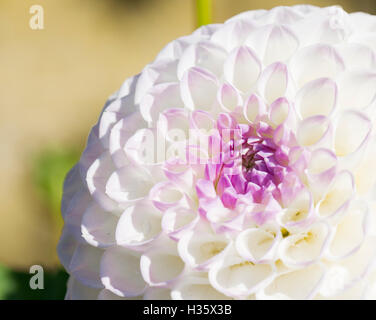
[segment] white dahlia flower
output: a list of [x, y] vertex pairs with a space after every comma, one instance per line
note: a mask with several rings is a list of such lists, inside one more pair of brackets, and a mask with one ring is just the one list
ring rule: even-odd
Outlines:
[[65, 224], [58, 248], [61, 261], [70, 274], [67, 295], [69, 299], [302, 299], [376, 298], [376, 172], [375, 168], [376, 68], [376, 17], [363, 13], [348, 14], [338, 7], [295, 6], [245, 12], [221, 24], [208, 25], [172, 42], [138, 75], [125, 81], [119, 91], [109, 98], [97, 123], [93, 128], [79, 163], [71, 170], [65, 181], [62, 208]]

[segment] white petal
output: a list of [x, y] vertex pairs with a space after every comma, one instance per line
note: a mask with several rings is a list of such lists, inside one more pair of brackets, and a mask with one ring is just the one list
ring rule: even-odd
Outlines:
[[281, 98], [277, 99], [271, 104], [270, 109], [270, 114], [269, 116], [272, 123], [275, 127], [279, 126], [280, 124], [285, 123], [291, 129], [295, 127], [295, 116], [293, 113], [294, 111], [288, 100], [284, 98]]
[[223, 68], [223, 63], [226, 57], [227, 53], [222, 47], [218, 46], [211, 42], [204, 41], [197, 44], [189, 46], [184, 52], [182, 56], [179, 61], [178, 68], [178, 75], [179, 79], [182, 79], [183, 75], [189, 68], [197, 66], [197, 67], [205, 69], [213, 73], [218, 77], [222, 76]]
[[354, 24], [356, 24], [360, 33], [366, 33], [371, 31], [374, 30], [375, 24], [375, 19], [373, 15], [363, 12], [356, 12], [350, 15], [350, 21]]
[[[369, 29], [364, 32], [360, 32], [355, 36], [353, 38], [354, 42], [367, 46], [369, 46], [375, 53], [376, 47], [376, 43], [375, 45], [376, 37], [374, 33], [375, 27], [374, 28], [374, 23], [373, 21], [373, 26], [368, 25]], [[364, 21], [359, 23], [358, 25], [364, 22], [369, 19], [369, 15], [373, 18], [375, 16], [364, 14], [363, 19]]]
[[233, 111], [236, 107], [242, 104], [242, 100], [240, 95], [234, 87], [227, 83], [224, 83], [220, 88], [218, 92], [218, 100], [221, 106], [224, 111], [229, 112]]
[[345, 287], [352, 283], [356, 280], [363, 278], [370, 269], [375, 262], [376, 252], [374, 242], [375, 244], [375, 237], [368, 237], [363, 243], [359, 250], [355, 253], [344, 259], [340, 261], [339, 265], [344, 268], [345, 268], [346, 272], [345, 283]]
[[312, 80], [320, 78], [334, 78], [346, 68], [342, 59], [336, 50], [332, 47], [328, 45], [319, 44], [308, 47], [302, 49], [294, 56], [291, 69], [294, 77], [299, 86], [300, 87]]
[[362, 298], [366, 300], [375, 300], [376, 298], [376, 272], [375, 268], [372, 268], [367, 278], [366, 290], [365, 288], [364, 293], [364, 294]]
[[82, 189], [84, 188], [83, 183], [83, 181], [80, 175], [80, 171], [79, 166], [77, 163], [67, 174], [64, 181], [63, 189], [63, 193], [61, 205], [61, 209], [63, 217], [64, 218], [65, 213], [72, 199], [76, 194], [78, 192]]
[[325, 298], [323, 299], [333, 298], [340, 293], [344, 291], [348, 282], [349, 278], [349, 272], [343, 267], [339, 265], [333, 264], [334, 265], [329, 265], [323, 281], [320, 288], [319, 295], [315, 297], [316, 299]]
[[127, 166], [130, 164], [143, 167], [158, 164], [165, 160], [165, 156], [164, 154], [166, 145], [165, 140], [165, 133], [157, 128], [144, 128], [136, 131], [127, 141], [124, 147], [124, 151], [126, 156], [129, 161], [122, 166]]
[[253, 51], [249, 47], [240, 47], [231, 52], [226, 61], [224, 65], [224, 75], [226, 80], [239, 90], [244, 93], [249, 93], [256, 82], [259, 76], [261, 69], [261, 64]]
[[[197, 172], [193, 166], [187, 166], [186, 161], [182, 161], [175, 159], [165, 162], [164, 166], [163, 171], [168, 180], [177, 185], [178, 185], [181, 190], [185, 192], [188, 196], [192, 197], [196, 196], [195, 192], [192, 187], [194, 183], [196, 176]], [[187, 153], [187, 150], [184, 151]]]
[[269, 14], [269, 11], [264, 9], [259, 9], [257, 10], [251, 10], [240, 13], [235, 15], [227, 20], [228, 23], [238, 21], [249, 21], [253, 19], [256, 20], [263, 18], [268, 14]]
[[98, 133], [98, 137], [104, 147], [108, 149], [111, 130], [116, 122], [132, 113], [136, 111], [134, 100], [134, 88], [138, 79], [138, 76], [134, 76], [126, 81], [120, 89], [118, 93], [118, 97], [114, 100], [110, 99], [107, 101], [103, 111], [99, 120]]
[[349, 286], [346, 287], [345, 290], [340, 290], [339, 294], [329, 296], [325, 296], [326, 300], [330, 299], [335, 300], [360, 300], [365, 298], [364, 292], [365, 294], [366, 285], [365, 281], [358, 281], [354, 283], [353, 283]]
[[269, 66], [264, 70], [260, 79], [259, 85], [259, 89], [266, 101], [270, 104], [278, 98], [285, 96], [286, 94], [289, 83], [289, 79], [287, 66], [284, 63], [276, 62]]
[[141, 297], [133, 297], [127, 298], [119, 296], [115, 294], [109, 290], [105, 289], [102, 289], [99, 294], [97, 298], [97, 300], [140, 300], [143, 298]]
[[374, 166], [374, 160], [376, 157], [376, 137], [371, 137], [366, 151], [363, 155], [362, 154], [363, 158], [356, 169], [354, 171], [354, 176], [356, 185], [357, 193], [363, 195], [370, 193], [370, 190], [372, 190], [372, 186], [376, 184], [376, 170], [373, 170]]
[[[103, 146], [107, 149], [109, 145], [109, 138], [111, 131], [111, 130], [116, 123], [121, 119], [121, 114], [114, 112], [108, 111], [104, 111], [101, 115], [99, 122], [99, 125], [98, 136]], [[116, 101], [112, 103], [116, 103], [121, 104], [121, 102]]]
[[142, 99], [140, 103], [140, 110], [141, 114], [145, 121], [150, 122], [154, 122], [158, 119], [159, 113], [167, 109], [172, 108], [176, 108], [183, 107], [184, 105], [181, 99], [179, 87], [179, 83], [171, 82], [173, 83], [165, 83], [159, 84], [153, 87]]
[[92, 129], [87, 140], [87, 145], [81, 156], [78, 166], [79, 166], [79, 170], [83, 181], [87, 180], [86, 179], [88, 170], [92, 165], [101, 155], [105, 153], [105, 149], [100, 140], [98, 136], [99, 124], [97, 123]]
[[191, 128], [195, 131], [200, 131], [202, 130], [208, 132], [212, 129], [214, 128], [215, 122], [211, 114], [204, 111], [198, 110], [192, 112], [191, 117]]
[[89, 287], [85, 285], [73, 277], [71, 276], [69, 279], [67, 293], [65, 299], [70, 300], [95, 300], [98, 294], [99, 290], [100, 289]]
[[99, 276], [99, 265], [103, 252], [103, 250], [96, 248], [86, 244], [79, 244], [75, 250], [70, 265], [68, 269], [74, 277], [85, 285], [96, 288], [101, 288], [102, 286]]
[[163, 214], [162, 223], [163, 230], [174, 240], [178, 240], [188, 231], [194, 228], [194, 227], [198, 222], [200, 218], [197, 212], [189, 208], [181, 207], [172, 207]]
[[358, 112], [349, 111], [342, 114], [338, 120], [338, 124], [336, 128], [335, 137], [335, 151], [338, 156], [345, 156], [358, 150], [366, 140], [369, 135], [371, 131], [372, 125], [369, 119], [363, 114]]
[[110, 198], [114, 200], [123, 205], [129, 205], [134, 202], [146, 197], [153, 184], [151, 178], [147, 172], [141, 168], [137, 168], [133, 166], [124, 166], [113, 173], [108, 180], [106, 186], [106, 192]]
[[203, 269], [208, 269], [212, 264], [223, 256], [230, 244], [230, 240], [225, 236], [220, 234], [216, 234], [199, 225], [194, 231], [187, 232], [179, 241], [178, 246], [178, 250], [181, 257], [187, 264], [194, 268]]
[[263, 116], [266, 112], [266, 106], [264, 102], [255, 94], [253, 94], [249, 96], [249, 97], [245, 102], [243, 108], [244, 117], [245, 117], [248, 122], [252, 123], [259, 117]]
[[265, 18], [268, 22], [275, 22], [280, 24], [284, 23], [285, 24], [293, 24], [293, 23], [302, 19], [302, 15], [301, 14], [297, 9], [296, 11], [296, 6], [291, 7], [283, 6], [278, 6], [273, 8], [268, 12], [268, 13]]
[[323, 266], [317, 264], [308, 267], [292, 271], [281, 275], [276, 278], [265, 290], [265, 295], [260, 298], [272, 298], [274, 297], [278, 299], [308, 299], [313, 297], [319, 288], [320, 282], [324, 279], [325, 270]]
[[75, 193], [70, 200], [65, 209], [65, 211], [62, 211], [63, 215], [63, 219], [65, 220], [65, 224], [70, 227], [70, 232], [74, 235], [79, 239], [81, 235], [81, 223], [83, 215], [86, 211], [87, 207], [94, 203], [94, 202], [86, 188], [82, 188]]
[[91, 194], [94, 199], [104, 210], [111, 211], [117, 209], [117, 203], [106, 194], [106, 184], [110, 176], [114, 170], [114, 166], [111, 158], [108, 152], [104, 152], [100, 157], [96, 159], [90, 167], [87, 173], [86, 179], [88, 188]]
[[100, 274], [101, 280], [106, 289], [119, 296], [126, 297], [133, 297], [138, 296], [144, 292], [146, 285], [141, 275], [140, 266], [140, 258], [139, 254], [121, 247], [113, 247], [106, 250], [100, 262]]
[[[127, 98], [132, 96], [132, 94], [136, 86], [137, 82], [139, 78], [139, 75], [134, 75], [136, 76], [131, 77], [124, 81], [119, 90], [117, 93], [117, 98], [119, 99], [127, 97]], [[134, 112], [135, 110], [132, 108], [124, 108], [124, 113], [130, 112]], [[114, 111], [109, 105], [107, 109]]]
[[337, 86], [335, 82], [327, 78], [319, 78], [321, 79], [314, 80], [304, 85], [298, 93], [296, 98], [297, 102], [297, 108], [299, 111], [302, 118], [304, 119], [311, 116], [320, 115], [328, 116], [334, 109], [336, 105], [337, 99]]
[[189, 114], [186, 109], [176, 108], [172, 108], [165, 111], [161, 114], [159, 116], [157, 127], [162, 133], [166, 138], [166, 140], [173, 143], [179, 141], [184, 141], [188, 139], [189, 133]]
[[316, 262], [319, 260], [324, 252], [329, 236], [329, 228], [327, 224], [323, 223], [316, 223], [308, 229], [297, 234], [293, 234], [287, 237], [281, 242], [280, 251], [282, 261], [288, 266], [307, 266]]
[[146, 244], [155, 239], [161, 233], [161, 224], [162, 214], [150, 203], [145, 201], [134, 204], [126, 209], [120, 218], [116, 228], [116, 241], [118, 245], [131, 246], [138, 246]]
[[310, 146], [323, 147], [331, 147], [331, 128], [329, 119], [324, 116], [315, 116], [308, 118], [303, 121], [299, 124], [297, 135], [297, 139], [300, 145], [308, 147]]
[[275, 227], [271, 226], [270, 227], [256, 228], [252, 228], [245, 230], [238, 235], [236, 239], [235, 245], [238, 252], [245, 260], [254, 262], [255, 263], [268, 262], [268, 260], [273, 259], [276, 247], [281, 237], [279, 230]]
[[314, 212], [313, 207], [313, 201], [311, 191], [305, 188], [300, 191], [289, 201], [285, 205], [285, 209], [277, 216], [280, 223], [282, 225], [289, 229], [300, 228], [306, 226], [312, 222]]
[[359, 71], [347, 72], [343, 74], [340, 78], [338, 82], [339, 90], [339, 101], [338, 101], [340, 109], [347, 109], [351, 108], [359, 110], [369, 105], [376, 97], [376, 73], [367, 70], [363, 71]]
[[81, 226], [82, 235], [85, 240], [90, 244], [94, 246], [102, 247], [106, 247], [115, 243], [115, 231], [116, 225], [118, 221], [118, 217], [110, 212], [105, 211], [96, 204], [92, 204], [92, 205], [88, 207], [83, 216]]
[[228, 52], [237, 47], [243, 44], [245, 40], [249, 34], [254, 28], [253, 24], [249, 21], [243, 20], [238, 20], [234, 21], [230, 21], [225, 24], [222, 28], [220, 28], [212, 35], [211, 40], [215, 43], [224, 47]]
[[175, 59], [163, 59], [146, 66], [142, 72], [137, 82], [135, 90], [135, 104], [139, 104], [142, 99], [153, 86], [161, 83], [172, 82], [177, 82], [177, 67], [178, 61]]
[[70, 230], [70, 228], [67, 224], [63, 228], [62, 233], [60, 237], [57, 249], [58, 256], [61, 263], [64, 267], [65, 269], [69, 270], [69, 266], [71, 262], [73, 254], [76, 249], [78, 242], [74, 235]]
[[345, 41], [352, 31], [348, 19], [348, 15], [340, 6], [333, 6], [329, 7], [323, 8], [317, 12], [309, 15], [304, 19], [297, 22], [294, 26], [299, 34], [299, 38], [304, 45], [312, 43], [320, 43], [337, 44]]
[[316, 149], [311, 155], [310, 161], [309, 161], [307, 169], [309, 173], [310, 174], [314, 175], [318, 175], [323, 173], [334, 167], [336, 165], [337, 161], [336, 157], [334, 153], [328, 149]]
[[167, 210], [169, 208], [179, 205], [189, 207], [189, 200], [185, 194], [180, 190], [179, 190], [175, 184], [169, 181], [166, 181], [155, 184], [150, 191], [149, 198], [153, 203], [155, 207], [163, 211]]
[[171, 289], [167, 288], [151, 287], [149, 287], [146, 291], [144, 296], [144, 300], [171, 300]]
[[236, 298], [246, 297], [255, 292], [260, 288], [269, 283], [272, 279], [274, 272], [273, 267], [269, 264], [255, 264], [240, 257], [229, 254], [221, 261], [215, 264], [209, 271], [209, 281], [214, 288], [226, 295]]
[[171, 296], [173, 300], [230, 300], [231, 298], [222, 294], [222, 293], [214, 289], [209, 283], [208, 279], [199, 277], [191, 277], [183, 281], [173, 288], [172, 293], [171, 291]]
[[140, 112], [136, 112], [121, 120], [115, 124], [111, 131], [109, 146], [109, 150], [113, 161], [116, 167], [119, 168], [130, 163], [125, 152], [124, 147], [129, 138], [138, 130], [146, 126], [146, 123], [141, 116]]
[[264, 59], [264, 64], [267, 65], [277, 61], [287, 61], [293, 54], [297, 49], [299, 45], [299, 42], [297, 38], [290, 29], [285, 26], [281, 25], [281, 26], [275, 25], [271, 30], [268, 40], [265, 52]]
[[181, 259], [178, 254], [176, 249], [176, 245], [171, 239], [170, 241], [162, 244], [156, 248], [155, 246], [149, 251], [142, 255], [140, 263], [142, 275], [144, 279], [149, 285], [154, 286], [165, 286], [174, 281], [182, 274], [185, 268], [185, 263]]
[[336, 174], [337, 170], [337, 158], [335, 154], [329, 149], [320, 148], [313, 151], [307, 167], [307, 175], [308, 183], [314, 199], [316, 204], [324, 195], [328, 187], [332, 182]]
[[330, 243], [329, 250], [330, 254], [335, 258], [339, 258], [344, 257], [356, 251], [360, 247], [362, 243], [365, 238], [367, 225], [367, 209], [361, 206], [356, 207], [356, 201], [353, 206], [352, 204], [346, 214], [340, 221], [337, 225], [334, 236]]
[[375, 62], [375, 55], [371, 48], [367, 46], [356, 43], [346, 43], [339, 47], [339, 52], [343, 58], [346, 66], [346, 70], [352, 70], [361, 69], [365, 70], [369, 69], [373, 67]]
[[179, 38], [179, 39], [174, 40], [167, 44], [157, 56], [155, 61], [174, 60], [180, 58], [185, 48], [187, 48], [190, 44], [195, 43], [200, 38], [193, 34], [192, 35]]
[[220, 224], [224, 223], [229, 222], [238, 216], [238, 213], [234, 210], [229, 209], [223, 206], [219, 207], [216, 206], [211, 209], [207, 212], [206, 216], [211, 223], [216, 224]]
[[347, 206], [353, 195], [355, 191], [353, 177], [351, 173], [347, 171], [340, 171], [334, 179], [332, 183], [329, 187], [324, 197], [318, 204], [318, 214], [322, 217], [329, 217], [334, 215], [339, 212], [342, 208]]
[[207, 24], [209, 25], [204, 25], [200, 27], [193, 32], [193, 35], [201, 36], [201, 37], [205, 38], [209, 37], [221, 27], [221, 24]]
[[200, 109], [205, 110], [211, 110], [212, 106], [215, 101], [218, 87], [218, 82], [215, 76], [207, 71], [204, 70], [197, 67], [192, 67], [185, 72], [182, 80], [180, 83], [180, 89], [182, 98], [186, 107], [190, 110]]

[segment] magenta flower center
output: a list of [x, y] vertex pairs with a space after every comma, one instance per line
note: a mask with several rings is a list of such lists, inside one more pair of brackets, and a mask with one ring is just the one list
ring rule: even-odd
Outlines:
[[296, 194], [302, 185], [300, 181], [297, 167], [289, 166], [289, 152], [296, 146], [294, 138], [285, 139], [275, 142], [276, 130], [263, 121], [250, 125], [238, 124], [235, 119], [231, 117], [231, 126], [224, 127], [220, 115], [217, 125], [222, 145], [218, 163], [207, 163], [205, 173], [206, 186], [211, 184], [215, 188], [216, 200], [212, 200], [212, 193], [208, 192], [198, 192], [201, 212], [207, 212], [210, 208], [210, 203], [219, 199], [224, 207], [231, 210], [253, 204], [259, 204], [264, 206], [256, 220], [262, 224], [277, 211], [281, 209], [285, 200], [292, 194]]

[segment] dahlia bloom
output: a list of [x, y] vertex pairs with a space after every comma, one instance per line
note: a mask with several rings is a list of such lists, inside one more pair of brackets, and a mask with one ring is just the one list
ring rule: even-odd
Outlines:
[[86, 148], [79, 162], [66, 177], [62, 207], [65, 224], [58, 247], [59, 259], [70, 274], [67, 299], [307, 299], [376, 298], [376, 171], [373, 166], [376, 155], [375, 131], [376, 89], [376, 17], [363, 13], [348, 14], [339, 7], [320, 8], [306, 5], [245, 12], [221, 24], [208, 25], [167, 45], [152, 63], [146, 66], [140, 74], [125, 81], [119, 91], [110, 97], [89, 136]]

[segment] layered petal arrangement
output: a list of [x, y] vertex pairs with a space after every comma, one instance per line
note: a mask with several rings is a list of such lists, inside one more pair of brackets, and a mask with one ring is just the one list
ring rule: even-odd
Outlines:
[[109, 98], [97, 123], [90, 133], [86, 148], [79, 162], [66, 177], [62, 207], [65, 224], [58, 248], [60, 260], [70, 275], [66, 298], [74, 299], [376, 299], [376, 139], [374, 127], [376, 115], [376, 17], [363, 13], [348, 14], [339, 7], [320, 8], [306, 5], [245, 12], [221, 24], [208, 25], [167, 45], [152, 63], [146, 66], [140, 74], [125, 81], [119, 91]]

